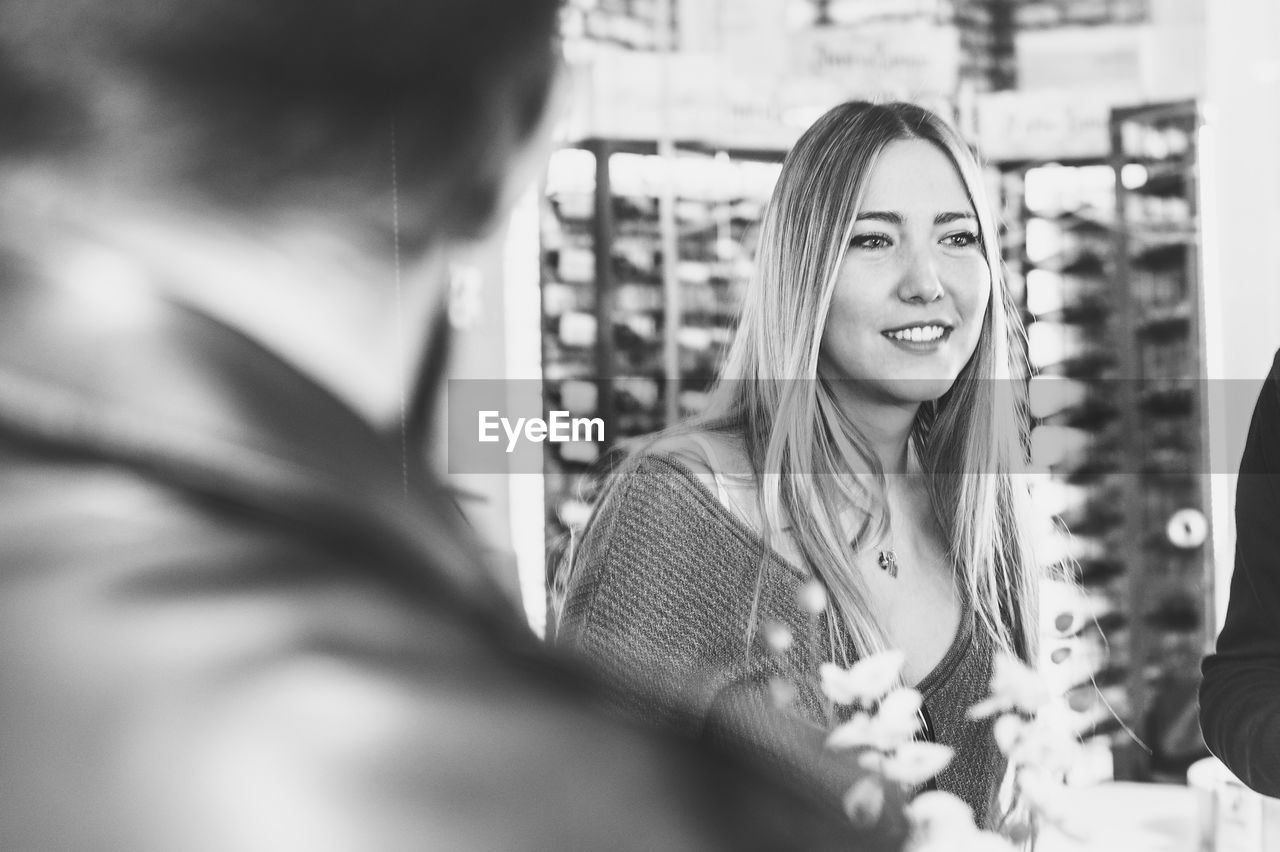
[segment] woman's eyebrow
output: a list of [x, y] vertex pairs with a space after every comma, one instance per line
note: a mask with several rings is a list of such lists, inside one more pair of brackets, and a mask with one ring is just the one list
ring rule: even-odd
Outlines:
[[873, 220], [884, 221], [892, 224], [899, 225], [903, 224], [904, 218], [902, 214], [891, 211], [877, 211], [873, 210], [860, 212], [856, 218], [857, 221], [866, 220]]
[[[887, 211], [871, 210], [860, 212], [856, 217], [856, 221], [869, 220], [883, 221], [895, 225], [902, 225], [905, 220], [903, 215], [895, 211]], [[948, 224], [960, 220], [977, 220], [976, 214], [970, 211], [951, 211], [938, 213], [934, 219], [934, 225]]]

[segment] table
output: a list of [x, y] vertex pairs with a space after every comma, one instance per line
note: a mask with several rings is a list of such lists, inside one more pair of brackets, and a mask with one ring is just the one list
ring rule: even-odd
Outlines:
[[1078, 840], [1066, 837], [1051, 829], [1044, 831], [1036, 852], [1191, 852], [1201, 852], [1200, 826], [1208, 821], [1207, 803], [1203, 804], [1199, 791], [1182, 785], [1109, 782], [1093, 786], [1067, 788], [1067, 811], [1075, 816], [1081, 836]]

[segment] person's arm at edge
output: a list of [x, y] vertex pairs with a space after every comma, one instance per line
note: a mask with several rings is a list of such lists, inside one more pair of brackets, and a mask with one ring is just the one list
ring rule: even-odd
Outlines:
[[1226, 620], [1214, 653], [1204, 660], [1200, 700], [1200, 722], [1207, 746], [1244, 782], [1262, 794], [1280, 797], [1280, 352], [1255, 407], [1242, 460], [1236, 500], [1236, 556]]

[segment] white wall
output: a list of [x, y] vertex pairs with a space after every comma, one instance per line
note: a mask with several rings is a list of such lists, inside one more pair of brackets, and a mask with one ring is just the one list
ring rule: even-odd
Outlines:
[[[539, 384], [541, 376], [540, 299], [537, 188], [533, 187], [519, 202], [505, 225], [488, 239], [454, 258], [450, 313], [454, 323], [454, 344], [447, 377], [457, 380], [504, 380], [510, 411], [541, 410]], [[522, 601], [532, 628], [541, 635], [545, 620], [544, 486], [541, 475], [529, 473], [451, 473], [448, 481], [466, 495], [462, 507], [484, 543], [490, 563], [513, 598]], [[436, 460], [440, 469], [447, 470], [447, 456]], [[446, 428], [443, 416], [438, 428]]]
[[[1207, 352], [1210, 379], [1234, 380], [1217, 389], [1223, 404], [1212, 410], [1210, 425], [1220, 463], [1236, 463], [1247, 425], [1248, 404], [1280, 344], [1280, 4], [1273, 0], [1236, 0], [1205, 3], [1207, 51], [1205, 101], [1209, 119], [1202, 184], [1205, 234], [1204, 277], [1208, 319]], [[1223, 615], [1232, 565], [1234, 480], [1223, 473], [1215, 476], [1215, 515], [1219, 624]]]

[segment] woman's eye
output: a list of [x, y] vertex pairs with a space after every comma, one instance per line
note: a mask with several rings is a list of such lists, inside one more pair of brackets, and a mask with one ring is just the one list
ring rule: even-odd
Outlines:
[[890, 244], [889, 238], [881, 234], [868, 233], [856, 235], [852, 238], [850, 245], [854, 248], [871, 249], [878, 249], [888, 247]]
[[943, 238], [943, 242], [949, 247], [956, 248], [965, 248], [980, 244], [980, 239], [976, 233], [969, 231], [963, 231], [949, 234]]

